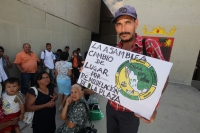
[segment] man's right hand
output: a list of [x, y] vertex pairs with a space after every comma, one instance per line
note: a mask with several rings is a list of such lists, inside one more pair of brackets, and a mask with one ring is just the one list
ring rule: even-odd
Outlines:
[[23, 70], [21, 70], [21, 74], [22, 72], [23, 74], [27, 72]]

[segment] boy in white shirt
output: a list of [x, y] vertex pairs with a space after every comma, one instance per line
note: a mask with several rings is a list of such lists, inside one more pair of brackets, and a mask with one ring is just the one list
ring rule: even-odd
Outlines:
[[[4, 114], [4, 116], [2, 120], [0, 120], [0, 123], [3, 122], [9, 121], [15, 118], [19, 117], [19, 120], [23, 120], [24, 119], [24, 115], [25, 111], [24, 104], [25, 103], [23, 94], [19, 91], [20, 85], [20, 80], [17, 78], [11, 77], [4, 81], [5, 88], [5, 92], [2, 95], [2, 107]], [[16, 125], [11, 125], [7, 127], [2, 130], [0, 132], [11, 133], [11, 131], [15, 130], [16, 133], [20, 133], [19, 125], [18, 124]]]

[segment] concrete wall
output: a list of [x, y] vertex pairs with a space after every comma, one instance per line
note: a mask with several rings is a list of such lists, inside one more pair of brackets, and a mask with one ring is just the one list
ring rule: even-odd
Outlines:
[[101, 0], [19, 0], [32, 6], [42, 10], [48, 13], [63, 19], [87, 29], [93, 32], [98, 33], [99, 29], [100, 10], [100, 8]]
[[[88, 28], [88, 29], [84, 28], [80, 25], [71, 23], [65, 20], [34, 7], [28, 4], [26, 4], [16, 0], [0, 0], [0, 46], [3, 46], [5, 50], [4, 54], [9, 56], [12, 63], [14, 63], [15, 55], [22, 50], [22, 44], [26, 42], [31, 44], [32, 50], [34, 52], [39, 56], [41, 51], [45, 49], [45, 44], [49, 41], [52, 45], [52, 50], [55, 51], [59, 48], [63, 50], [66, 45], [70, 45], [70, 53], [79, 46], [82, 50], [82, 54], [87, 50], [91, 42], [91, 35], [92, 31]], [[12, 76], [19, 76], [19, 72], [15, 66], [10, 70]], [[80, 5], [77, 7], [73, 1], [69, 0], [65, 2], [70, 2], [71, 6], [70, 9], [79, 7]], [[88, 21], [88, 26], [92, 20], [86, 20], [89, 18], [85, 18], [84, 23], [85, 25]], [[48, 9], [52, 9], [52, 13], [55, 9], [49, 5]], [[92, 12], [95, 13], [93, 14], [98, 14], [99, 16], [100, 12]], [[58, 3], [51, 1], [55, 4], [59, 4]], [[83, 1], [87, 2], [90, 0], [85, 0]], [[79, 19], [80, 23], [83, 19]], [[87, 8], [86, 11], [91, 10]], [[31, 2], [30, 0], [26, 2]], [[59, 8], [64, 8], [63, 6]], [[98, 27], [100, 26], [94, 24]], [[46, 2], [44, 1], [43, 5]]]
[[186, 84], [190, 85], [196, 62], [199, 51], [200, 45], [200, 7], [199, 9], [200, 1], [198, 0], [150, 0], [124, 0], [124, 5], [131, 5], [135, 7], [138, 14], [139, 24], [137, 31], [140, 35], [144, 35], [142, 31], [143, 26], [146, 25], [149, 31], [154, 27], [160, 26], [163, 27], [168, 31], [174, 26], [176, 26], [177, 30], [173, 36], [175, 39], [172, 51], [171, 56], [170, 62], [173, 62], [173, 67], [170, 74], [170, 81], [180, 83]]

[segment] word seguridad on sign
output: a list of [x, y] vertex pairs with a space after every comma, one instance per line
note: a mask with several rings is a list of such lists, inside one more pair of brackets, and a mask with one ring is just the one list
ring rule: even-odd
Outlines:
[[78, 83], [111, 100], [118, 103], [134, 112], [139, 114], [149, 120], [160, 98], [163, 88], [168, 76], [172, 66], [172, 63], [153, 58], [128, 51], [96, 42], [92, 42], [89, 49], [82, 71], [79, 77]]

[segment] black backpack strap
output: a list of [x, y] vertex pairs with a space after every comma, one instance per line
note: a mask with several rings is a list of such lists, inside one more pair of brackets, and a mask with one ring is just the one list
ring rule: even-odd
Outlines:
[[44, 51], [44, 59], [45, 61], [46, 52], [44, 49], [43, 53]]
[[143, 38], [142, 41], [143, 49], [142, 47], [143, 53], [143, 55], [147, 55], [145, 44], [146, 38]]

